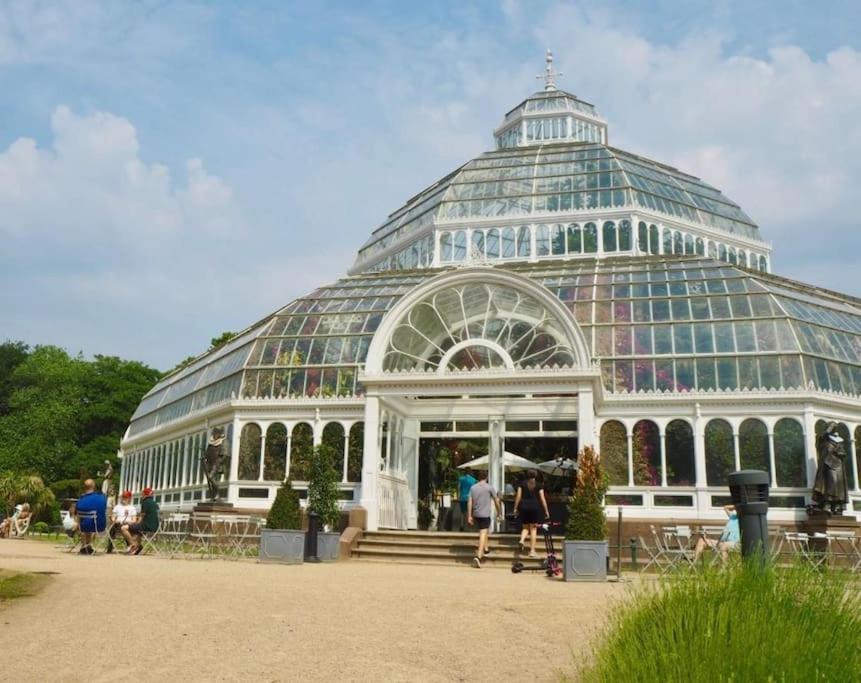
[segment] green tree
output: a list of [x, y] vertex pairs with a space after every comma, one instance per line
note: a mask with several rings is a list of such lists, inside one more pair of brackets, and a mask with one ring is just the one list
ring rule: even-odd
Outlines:
[[54, 503], [55, 497], [52, 491], [46, 487], [42, 479], [38, 476], [22, 474], [15, 472], [8, 471], [0, 474], [0, 497], [6, 516], [11, 515], [15, 506], [20, 503], [29, 503], [33, 516], [38, 515]]
[[218, 348], [222, 346], [227, 343], [236, 336], [237, 332], [228, 331], [224, 331], [218, 336], [211, 339], [210, 348], [209, 350], [213, 350]]
[[14, 385], [11, 380], [14, 370], [26, 360], [29, 352], [28, 346], [22, 342], [7, 341], [0, 346], [0, 416], [8, 414], [9, 410], [8, 401]]
[[289, 478], [278, 489], [272, 506], [267, 516], [266, 529], [301, 530], [301, 514], [298, 494], [293, 487], [292, 482]]
[[336, 530], [340, 519], [340, 515], [337, 503], [339, 494], [338, 483], [339, 479], [334, 467], [334, 450], [329, 446], [321, 443], [314, 451], [314, 455], [311, 462], [308, 495], [308, 510], [318, 515], [322, 523]]

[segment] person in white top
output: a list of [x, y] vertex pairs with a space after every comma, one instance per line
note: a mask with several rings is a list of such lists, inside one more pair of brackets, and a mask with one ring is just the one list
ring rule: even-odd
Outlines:
[[113, 507], [110, 517], [110, 527], [108, 533], [108, 542], [107, 553], [113, 552], [114, 548], [112, 540], [117, 534], [121, 535], [121, 530], [123, 525], [132, 524], [138, 520], [138, 514], [137, 507], [131, 502], [133, 494], [129, 491], [124, 491], [120, 498], [120, 502]]

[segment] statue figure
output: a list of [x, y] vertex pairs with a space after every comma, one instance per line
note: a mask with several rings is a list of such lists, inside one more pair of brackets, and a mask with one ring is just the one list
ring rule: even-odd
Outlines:
[[208, 492], [210, 501], [215, 501], [219, 499], [219, 478], [223, 473], [223, 467], [227, 458], [227, 454], [224, 442], [225, 437], [223, 428], [217, 427], [212, 430], [205, 452], [201, 456], [204, 474], [207, 482]]
[[818, 438], [817, 449], [819, 460], [813, 490], [813, 503], [810, 507], [814, 509], [825, 510], [827, 505], [831, 514], [842, 514], [844, 507], [848, 502], [848, 490], [844, 463], [846, 454], [843, 444], [843, 440], [838, 433], [838, 424], [832, 421], [828, 423], [823, 434]]
[[104, 474], [100, 473], [97, 473], [97, 476], [103, 476], [103, 482], [102, 480], [101, 490], [104, 495], [108, 497], [111, 487], [111, 479], [113, 472], [113, 466], [109, 460], [105, 460], [104, 463], [106, 467]]

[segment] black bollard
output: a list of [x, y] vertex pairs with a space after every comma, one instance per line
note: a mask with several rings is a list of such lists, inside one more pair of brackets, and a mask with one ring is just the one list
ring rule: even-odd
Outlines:
[[757, 557], [763, 566], [768, 558], [768, 536], [767, 517], [769, 497], [769, 473], [758, 470], [742, 470], [729, 474], [728, 481], [731, 496], [738, 515], [741, 538], [741, 549], [743, 558], [747, 559]]
[[316, 563], [321, 561], [318, 556], [318, 543], [319, 517], [316, 513], [312, 512], [308, 514], [308, 527], [306, 549], [305, 562]]
[[637, 542], [636, 538], [632, 537], [630, 539], [630, 551], [632, 567], [636, 572], [637, 569]]

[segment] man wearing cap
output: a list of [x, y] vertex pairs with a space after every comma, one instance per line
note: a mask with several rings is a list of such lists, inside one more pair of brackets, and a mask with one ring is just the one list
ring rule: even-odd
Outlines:
[[111, 513], [110, 520], [111, 524], [108, 533], [109, 538], [108, 541], [107, 553], [113, 552], [114, 548], [112, 540], [117, 534], [121, 534], [122, 525], [131, 525], [137, 521], [137, 508], [132, 502], [132, 492], [127, 490], [122, 492], [119, 503], [114, 506]]
[[129, 547], [126, 553], [138, 555], [141, 551], [141, 536], [146, 533], [155, 533], [159, 527], [159, 508], [153, 496], [154, 490], [147, 486], [142, 492], [141, 508], [139, 521], [122, 525], [121, 530]]
[[[104, 493], [96, 490], [96, 485], [94, 479], [85, 479], [84, 484], [84, 492], [76, 503], [76, 509], [81, 537], [81, 543], [80, 554], [91, 555], [95, 552], [92, 546], [92, 540], [94, 535], [105, 531], [107, 524], [106, 514], [107, 506], [107, 499]], [[95, 513], [95, 519], [89, 517], [81, 518], [79, 513]]]

